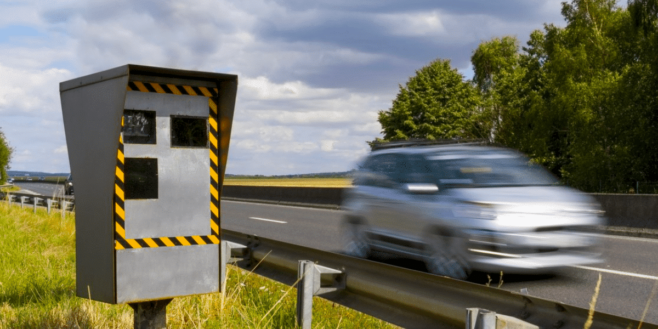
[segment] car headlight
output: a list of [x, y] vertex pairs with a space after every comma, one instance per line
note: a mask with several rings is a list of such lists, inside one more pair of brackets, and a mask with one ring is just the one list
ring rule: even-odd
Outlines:
[[458, 218], [465, 218], [478, 219], [493, 220], [497, 218], [497, 213], [492, 205], [484, 204], [466, 203], [455, 206], [452, 210], [454, 216]]

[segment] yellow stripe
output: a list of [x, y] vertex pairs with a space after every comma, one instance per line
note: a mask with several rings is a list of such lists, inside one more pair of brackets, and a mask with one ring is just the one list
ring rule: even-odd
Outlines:
[[199, 88], [203, 95], [207, 97], [211, 97], [212, 95], [210, 91], [205, 87], [199, 87]]
[[216, 92], [214, 93], [218, 93], [218, 88], [213, 88], [213, 90]]
[[117, 154], [117, 158], [121, 163], [125, 163], [124, 155], [122, 151], [120, 150], [118, 150]]
[[214, 221], [211, 220], [211, 228], [213, 233], [217, 235], [219, 234], [219, 229], [217, 225]]
[[149, 90], [145, 87], [143, 83], [138, 81], [136, 81], [132, 82], [136, 85], [141, 92], [149, 92]]
[[118, 216], [119, 214], [119, 217], [125, 220], [125, 213], [123, 209], [117, 204], [115, 202], [115, 211]]
[[117, 241], [115, 241], [115, 249], [118, 250], [124, 250], [125, 248]]
[[164, 237], [160, 238], [161, 242], [162, 240], [163, 242], [166, 246], [171, 247], [175, 246], [175, 244], [168, 239], [170, 238]]
[[209, 153], [211, 161], [216, 165], [218, 165], [218, 158], [216, 154], [211, 150], [209, 150]]
[[167, 85], [174, 94], [178, 95], [182, 95], [182, 94], [175, 85], [171, 84], [167, 84]]
[[183, 245], [186, 246], [190, 246], [190, 243], [184, 238], [186, 237], [180, 236], [175, 238]]
[[207, 237], [215, 244], [219, 244], [219, 240], [216, 236], [212, 235]]
[[[119, 167], [116, 167], [116, 169], [115, 174], [117, 178], [119, 178], [120, 181], [124, 182], [124, 174]], [[216, 165], [216, 162], [215, 163]]]
[[142, 248], [136, 240], [132, 239], [127, 239], [126, 241], [134, 248], [136, 249], [141, 248]]
[[210, 191], [212, 196], [217, 200], [219, 199], [218, 192], [214, 187], [215, 186], [210, 186]]
[[217, 131], [217, 121], [211, 116], [209, 116], [209, 122], [212, 128], [216, 131]]
[[211, 178], [216, 182], [218, 182], [218, 175], [211, 167], [210, 172]]
[[192, 238], [196, 241], [198, 245], [204, 245], [207, 243], [199, 236], [193, 236]]
[[197, 95], [195, 91], [189, 86], [183, 86], [183, 87], [187, 92], [190, 95], [195, 96]]
[[215, 204], [210, 204], [210, 207], [212, 212], [215, 216], [219, 217], [218, 210], [218, 209]]
[[131, 91], [132, 90], [128, 84], [126, 88], [127, 91]]
[[148, 244], [146, 245], [150, 245], [148, 246], [152, 248], [160, 247], [150, 238], [145, 238], [144, 241]]
[[125, 200], [124, 196], [124, 192], [116, 183], [115, 186], [115, 193], [122, 201]]
[[125, 239], [125, 230], [119, 224], [115, 222], [115, 226], [116, 232], [117, 233], [123, 238]]
[[167, 93], [161, 88], [160, 84], [156, 83], [150, 83], [150, 85], [154, 88], [157, 93], [164, 93], [162, 94]]
[[212, 144], [216, 149], [217, 147], [217, 139], [211, 134], [209, 134], [209, 139]]
[[211, 110], [212, 110], [214, 114], [217, 114], [217, 106], [211, 97], [210, 99], [209, 97], [209, 106]]

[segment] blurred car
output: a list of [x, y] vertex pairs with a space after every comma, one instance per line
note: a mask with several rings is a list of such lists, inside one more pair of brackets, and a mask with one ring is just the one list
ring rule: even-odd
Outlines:
[[7, 183], [9, 184], [13, 184], [14, 183], [14, 179], [10, 177], [10, 178], [7, 179]]
[[72, 179], [72, 175], [69, 175], [64, 184], [65, 195], [73, 195], [74, 193], [73, 183]]
[[592, 197], [571, 188], [559, 185], [557, 179], [539, 165], [534, 164], [522, 154], [505, 148], [465, 143], [444, 145], [392, 147], [374, 151], [362, 162], [354, 177], [354, 188], [345, 196], [342, 207], [347, 210], [342, 225], [342, 235], [346, 254], [358, 257], [368, 257], [373, 249], [424, 261], [429, 272], [461, 279], [467, 278], [473, 270], [494, 273], [547, 273], [564, 266], [589, 264], [601, 262], [600, 243], [593, 235], [581, 233], [585, 227], [603, 225], [605, 221], [601, 207]]
[[39, 181], [45, 181], [45, 177], [44, 176], [40, 176], [42, 177], [39, 177]]

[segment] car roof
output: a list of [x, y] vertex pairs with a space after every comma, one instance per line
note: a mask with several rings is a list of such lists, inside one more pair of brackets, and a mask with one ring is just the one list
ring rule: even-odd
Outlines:
[[519, 153], [514, 150], [502, 147], [462, 144], [453, 144], [449, 145], [419, 146], [391, 148], [379, 150], [371, 152], [369, 156], [373, 156], [383, 154], [430, 154], [446, 152], [483, 152], [502, 153], [500, 152], [509, 153]]

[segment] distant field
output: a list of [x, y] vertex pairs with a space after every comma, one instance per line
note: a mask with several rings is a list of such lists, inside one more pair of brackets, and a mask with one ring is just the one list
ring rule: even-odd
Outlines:
[[223, 181], [225, 185], [257, 186], [277, 186], [300, 187], [351, 187], [352, 178], [227, 178]]

